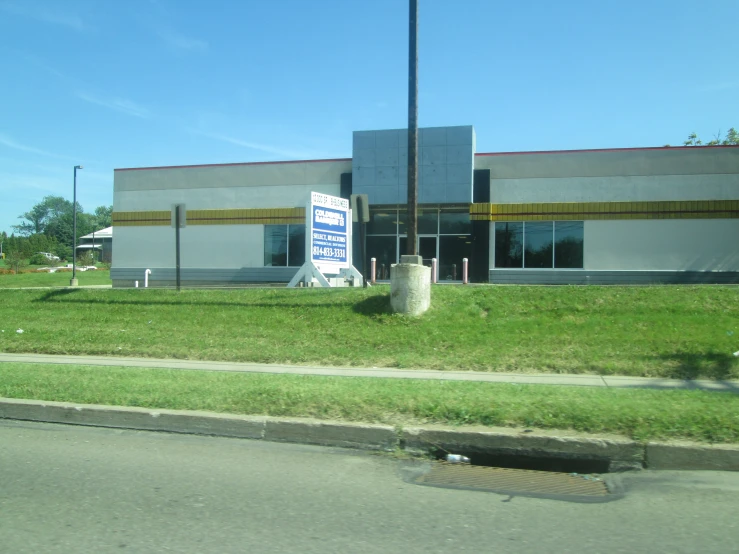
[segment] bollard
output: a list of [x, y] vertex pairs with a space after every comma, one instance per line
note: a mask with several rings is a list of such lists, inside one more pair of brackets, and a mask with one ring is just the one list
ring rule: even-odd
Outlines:
[[371, 283], [374, 284], [376, 283], [376, 258], [372, 257], [371, 260]]
[[431, 281], [433, 283], [437, 283], [437, 260], [436, 258], [432, 258]]
[[468, 259], [463, 257], [462, 280], [463, 284], [468, 284]]
[[135, 281], [135, 288], [139, 288], [139, 281], [137, 281], [139, 280]]
[[148, 283], [150, 273], [151, 275], [151, 271], [150, 269], [146, 269], [145, 271], [144, 288], [148, 288]]

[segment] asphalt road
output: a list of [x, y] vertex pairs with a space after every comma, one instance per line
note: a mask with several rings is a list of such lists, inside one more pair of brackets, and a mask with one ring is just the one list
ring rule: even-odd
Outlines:
[[418, 486], [401, 479], [407, 463], [388, 456], [333, 449], [252, 441], [29, 423], [0, 420], [0, 551], [10, 553], [88, 553], [127, 552], [257, 553], [488, 552], [515, 553], [569, 552], [596, 553], [726, 553], [739, 551], [739, 474], [708, 472], [641, 472], [621, 476], [626, 493], [623, 499], [601, 504], [585, 504]]

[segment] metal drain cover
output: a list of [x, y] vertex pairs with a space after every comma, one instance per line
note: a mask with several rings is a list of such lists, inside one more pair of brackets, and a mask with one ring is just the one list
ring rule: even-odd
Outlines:
[[437, 462], [432, 465], [429, 471], [415, 478], [415, 482], [422, 485], [486, 491], [518, 496], [552, 497], [577, 501], [598, 502], [612, 500], [607, 486], [604, 481], [589, 476], [541, 471], [490, 467], [465, 464], [451, 464], [444, 462]]

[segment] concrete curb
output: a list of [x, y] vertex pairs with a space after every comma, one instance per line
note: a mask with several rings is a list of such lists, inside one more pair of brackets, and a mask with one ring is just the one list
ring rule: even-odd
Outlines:
[[199, 411], [167, 410], [0, 398], [0, 419], [6, 419], [215, 436], [389, 451], [400, 449], [414, 453], [440, 450], [454, 452], [474, 452], [486, 454], [590, 460], [606, 463], [609, 471], [647, 468], [664, 469], [739, 471], [739, 445], [709, 445], [685, 442], [667, 443], [640, 443], [618, 436], [596, 436], [563, 431], [528, 431], [506, 428], [472, 427], [454, 428], [437, 426], [411, 427], [399, 429], [386, 425], [326, 421], [310, 419], [236, 415]]

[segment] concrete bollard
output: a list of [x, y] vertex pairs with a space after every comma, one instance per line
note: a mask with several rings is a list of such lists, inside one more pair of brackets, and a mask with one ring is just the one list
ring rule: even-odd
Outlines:
[[463, 258], [463, 259], [462, 280], [463, 284], [468, 284], [468, 260], [467, 258]]
[[372, 257], [371, 260], [371, 284], [375, 284], [376, 282], [376, 258]]
[[437, 259], [436, 258], [432, 258], [431, 273], [431, 282], [433, 283], [437, 283], [438, 279], [437, 270]]
[[394, 312], [414, 316], [422, 315], [430, 306], [430, 291], [431, 269], [418, 263], [401, 263], [391, 265], [390, 273], [391, 287], [391, 307]]

